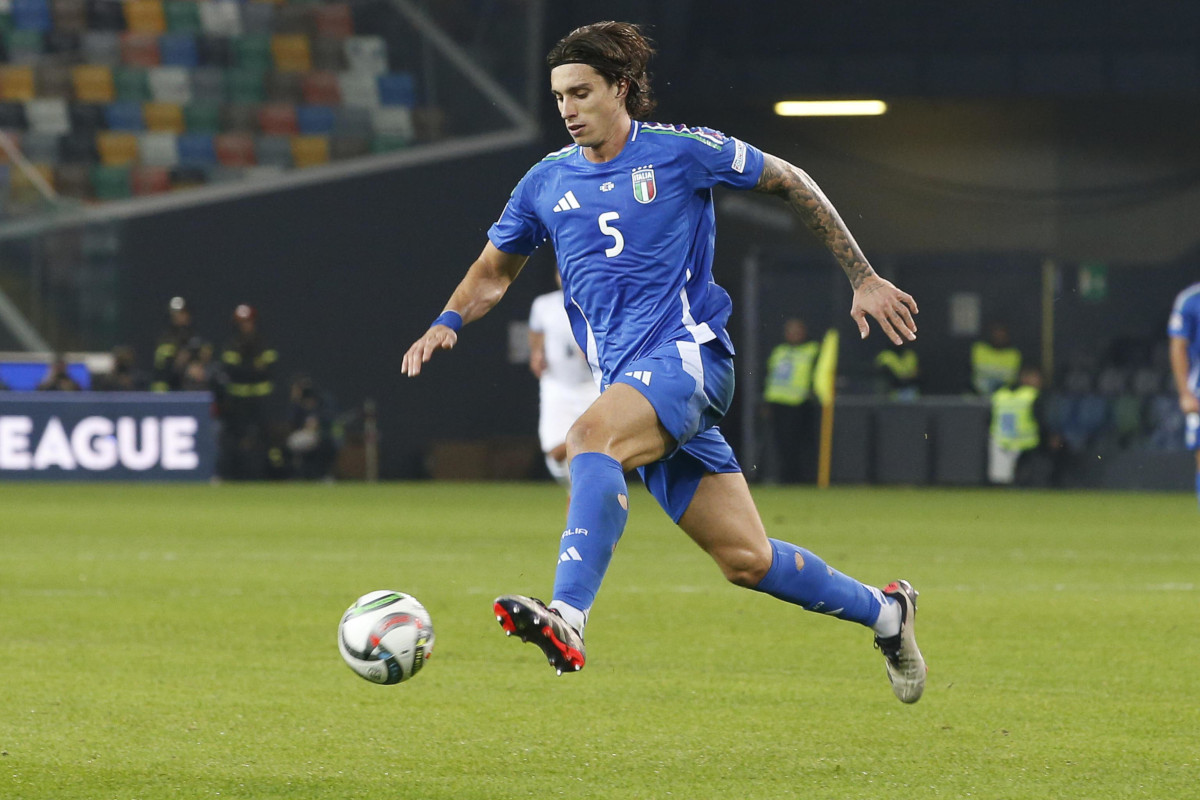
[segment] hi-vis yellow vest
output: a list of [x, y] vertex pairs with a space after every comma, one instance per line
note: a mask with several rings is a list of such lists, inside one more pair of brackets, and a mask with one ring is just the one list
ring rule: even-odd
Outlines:
[[889, 349], [879, 353], [876, 357], [875, 361], [878, 366], [886, 368], [899, 380], [911, 380], [916, 377], [919, 367], [919, 360], [916, 351], [909, 349], [898, 352]]
[[1015, 348], [998, 349], [985, 342], [975, 342], [971, 349], [972, 382], [974, 388], [979, 394], [987, 395], [1002, 387], [1011, 385], [1016, 382], [1021, 366], [1021, 352]]
[[785, 405], [798, 405], [806, 401], [811, 394], [814, 370], [821, 348], [819, 342], [811, 341], [797, 345], [781, 344], [774, 348], [769, 358], [767, 367], [768, 372], [764, 394], [764, 398], [767, 402]]
[[1004, 449], [1015, 451], [1023, 451], [1036, 448], [1040, 440], [1037, 420], [1033, 409], [1039, 393], [1033, 386], [1022, 386], [1014, 389], [1005, 387], [998, 390], [992, 395], [992, 410], [991, 437]]

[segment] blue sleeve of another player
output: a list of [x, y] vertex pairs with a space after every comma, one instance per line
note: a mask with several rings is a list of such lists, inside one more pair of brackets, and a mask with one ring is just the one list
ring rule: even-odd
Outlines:
[[1184, 338], [1191, 342], [1197, 341], [1198, 327], [1200, 323], [1200, 292], [1192, 288], [1181, 294], [1177, 299], [1169, 319], [1167, 335]]
[[708, 146], [693, 146], [691, 150], [700, 169], [699, 177], [702, 185], [710, 187], [718, 184], [741, 190], [753, 189], [757, 183], [762, 170], [764, 157], [761, 150], [738, 139], [717, 134], [723, 140], [719, 148]]
[[531, 173], [527, 173], [514, 190], [500, 217], [491, 227], [488, 232], [488, 237], [493, 245], [504, 252], [529, 256], [548, 236], [548, 232], [533, 210]]

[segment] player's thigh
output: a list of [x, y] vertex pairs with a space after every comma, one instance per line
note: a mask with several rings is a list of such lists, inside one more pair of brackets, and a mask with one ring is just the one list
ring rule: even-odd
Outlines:
[[625, 384], [614, 384], [601, 394], [571, 427], [567, 437], [568, 459], [582, 452], [601, 452], [617, 460], [626, 471], [658, 460], [675, 447], [675, 442], [662, 426], [652, 405], [640, 392]]
[[764, 527], [744, 477], [740, 472], [707, 473], [702, 478], [688, 507], [679, 520], [679, 526], [718, 563], [728, 579], [741, 585], [754, 586], [764, 577], [772, 562], [773, 552]]

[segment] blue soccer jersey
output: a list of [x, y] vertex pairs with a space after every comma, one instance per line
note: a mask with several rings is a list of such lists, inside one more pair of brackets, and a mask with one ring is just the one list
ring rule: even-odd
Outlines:
[[605, 387], [625, 365], [671, 341], [718, 342], [732, 355], [733, 348], [725, 327], [731, 312], [731, 300], [711, 276], [716, 227], [711, 188], [719, 184], [739, 189], [753, 189], [762, 171], [763, 152], [741, 141], [713, 130], [634, 121], [624, 148], [616, 158], [604, 163], [589, 162], [578, 144], [561, 149], [532, 167], [518, 184], [498, 221], [488, 230], [491, 243], [504, 252], [527, 255], [549, 238], [553, 244], [563, 282], [564, 299], [576, 339]]
[[1194, 393], [1200, 395], [1200, 282], [1190, 286], [1178, 295], [1173, 306], [1168, 325], [1168, 336], [1184, 338], [1187, 342], [1189, 364], [1188, 385]]

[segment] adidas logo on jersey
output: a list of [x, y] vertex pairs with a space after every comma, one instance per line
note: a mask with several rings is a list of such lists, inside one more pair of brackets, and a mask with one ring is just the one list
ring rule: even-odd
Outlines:
[[579, 209], [581, 206], [577, 199], [574, 195], [572, 191], [568, 191], [558, 202], [553, 209], [555, 213], [575, 209]]
[[633, 378], [642, 382], [647, 386], [650, 386], [652, 371], [640, 371], [633, 371], [624, 373], [625, 376]]

